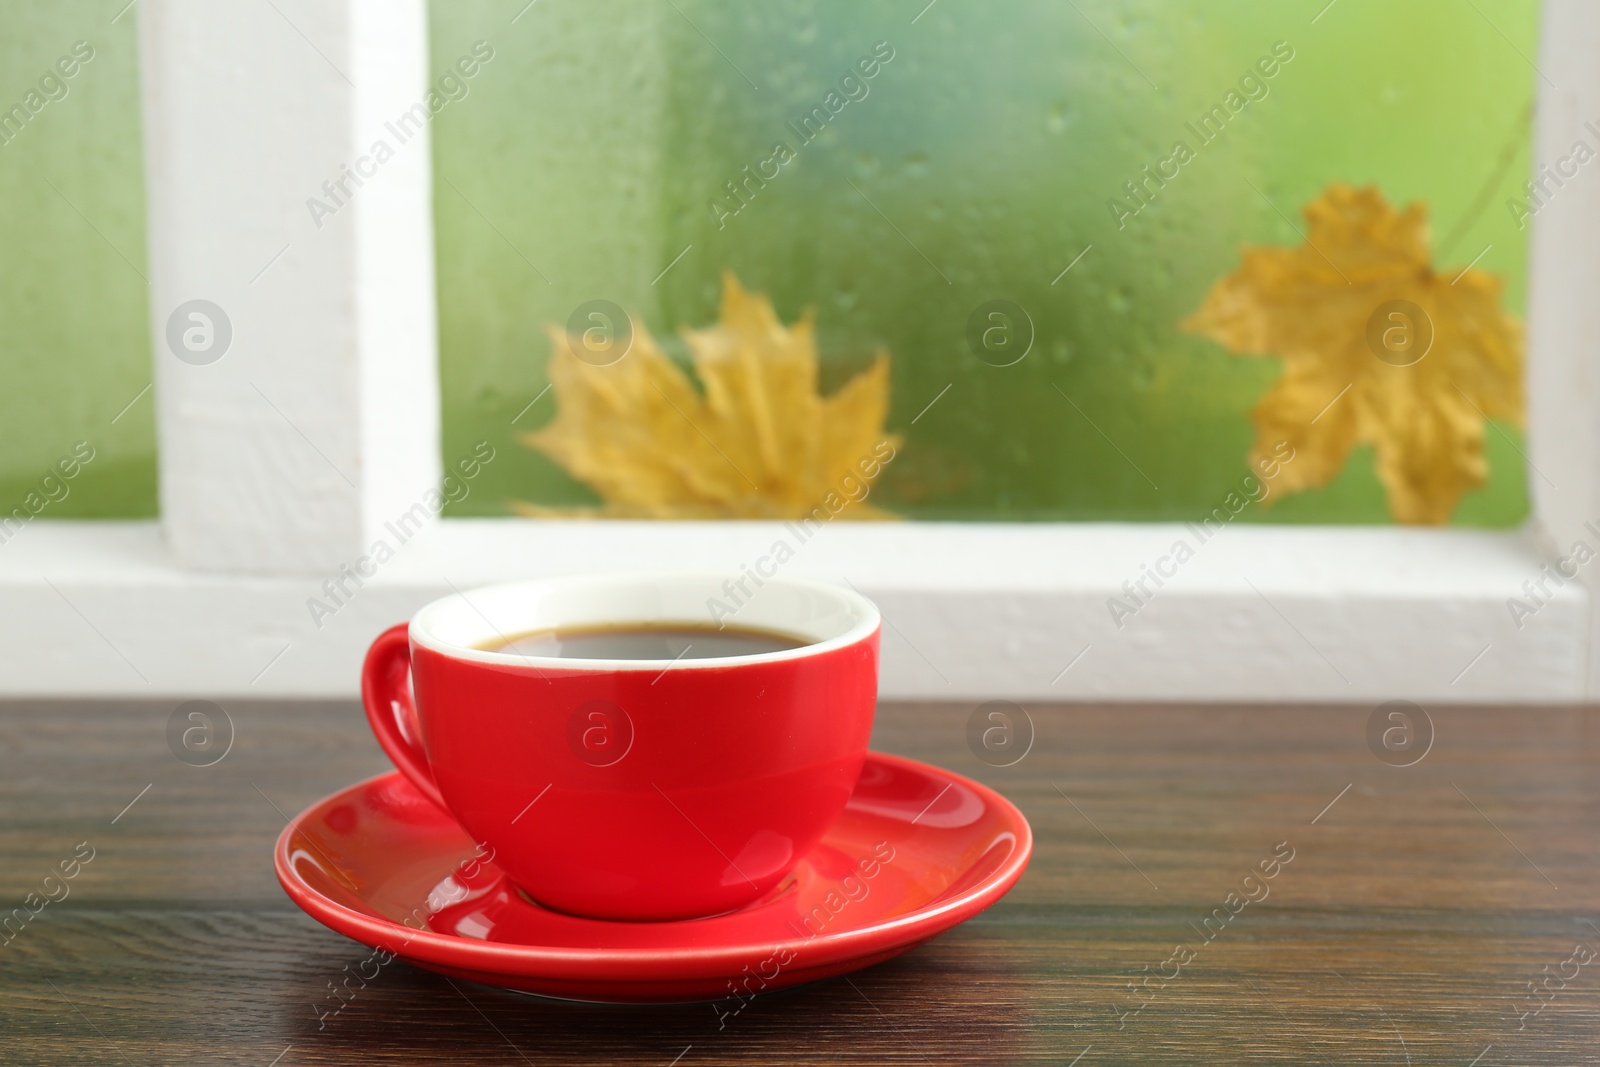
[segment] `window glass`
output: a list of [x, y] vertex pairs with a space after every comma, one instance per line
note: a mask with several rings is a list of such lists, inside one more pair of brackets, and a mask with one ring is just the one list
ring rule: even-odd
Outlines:
[[[1520, 418], [1521, 319], [1525, 304], [1530, 124], [1538, 14], [1535, 0], [1486, 5], [1368, 0], [1263, 5], [1249, 0], [1094, 0], [1006, 5], [805, 3], [513, 4], [475, 0], [432, 7], [433, 66], [443, 73], [482, 42], [493, 54], [443, 95], [433, 130], [446, 463], [489, 441], [496, 453], [453, 514], [786, 515], [842, 484], [849, 515], [949, 520], [1195, 520], [1223, 505], [1242, 521], [1517, 525], [1528, 512]], [[884, 440], [893, 451], [854, 492], [842, 479]], [[807, 378], [806, 336], [784, 331], [812, 315], [816, 381]], [[732, 352], [761, 350], [764, 371], [741, 370]]]
[[157, 512], [156, 447], [147, 310], [148, 299], [135, 13], [119, 3], [0, 3], [0, 234], [0, 364], [5, 370], [0, 396], [0, 513], [15, 516], [17, 508], [42, 518], [154, 516]]

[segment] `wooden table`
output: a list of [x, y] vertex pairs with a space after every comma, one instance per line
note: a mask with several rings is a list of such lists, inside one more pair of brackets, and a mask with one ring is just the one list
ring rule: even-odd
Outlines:
[[[966, 747], [969, 705], [883, 707], [874, 747], [940, 763], [988, 782], [1014, 799], [1032, 820], [1038, 843], [1031, 868], [1007, 899], [976, 920], [905, 956], [862, 974], [756, 1000], [721, 1031], [709, 1006], [630, 1008], [554, 1003], [446, 981], [397, 962], [323, 1024], [330, 984], [368, 953], [292, 907], [273, 877], [269, 851], [286, 817], [326, 793], [387, 766], [353, 704], [227, 704], [237, 735], [225, 758], [211, 767], [189, 767], [168, 751], [170, 704], [16, 704], [0, 707], [0, 909], [18, 908], [85, 841], [94, 857], [0, 949], [0, 1061], [9, 1064], [536, 1064], [897, 1063], [1198, 1064], [1564, 1064], [1600, 1062], [1600, 956], [1600, 866], [1600, 715], [1593, 710], [1433, 709], [1436, 742], [1420, 764], [1390, 767], [1368, 749], [1369, 708], [1029, 708], [1038, 738], [1020, 764], [992, 770]], [[1289, 852], [1269, 881], [1245, 877]]]

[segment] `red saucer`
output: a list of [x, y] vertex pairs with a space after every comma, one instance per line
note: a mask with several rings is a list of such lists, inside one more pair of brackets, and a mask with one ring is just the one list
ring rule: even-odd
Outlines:
[[751, 905], [717, 917], [677, 922], [615, 922], [580, 918], [544, 909], [518, 892], [454, 821], [395, 772], [360, 783], [313, 805], [285, 827], [273, 857], [279, 880], [295, 903], [318, 921], [347, 936], [438, 973], [506, 988], [568, 999], [627, 1002], [691, 1001], [741, 997], [837, 975], [889, 959], [970, 918], [1000, 899], [1020, 877], [1031, 855], [1032, 831], [1020, 811], [999, 794], [962, 776], [908, 759], [870, 752], [850, 802], [816, 848], [771, 892]]

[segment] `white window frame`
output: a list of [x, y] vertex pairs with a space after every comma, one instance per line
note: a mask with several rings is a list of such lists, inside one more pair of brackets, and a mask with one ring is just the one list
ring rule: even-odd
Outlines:
[[[429, 142], [421, 133], [318, 229], [304, 202], [366, 151], [382, 125], [422, 98], [428, 77], [425, 0], [280, 0], [278, 6], [147, 0], [139, 4], [149, 225], [152, 348], [160, 450], [160, 522], [33, 522], [0, 551], [0, 696], [353, 697], [363, 649], [380, 630], [455, 587], [592, 569], [741, 569], [789, 534], [781, 524], [454, 520], [430, 523], [329, 617], [314, 621], [307, 602], [374, 541], [441, 478]], [[1240, 525], [1222, 530], [1119, 627], [1106, 602], [1192, 532], [1180, 524], [833, 524], [802, 545], [784, 573], [854, 584], [884, 608], [883, 693], [886, 698], [1044, 700], [1579, 702], [1599, 697], [1593, 564], [1517, 626], [1507, 604], [1577, 539], [1599, 546], [1600, 431], [1600, 180], [1585, 171], [1534, 217], [1530, 252], [1528, 449], [1534, 518], [1517, 532]], [[1600, 107], [1600, 9], [1581, 0], [1546, 0], [1541, 37], [1534, 161], [1560, 158]], [[234, 327], [231, 351], [205, 367], [180, 362], [166, 346], [167, 317], [194, 297], [221, 305]]]

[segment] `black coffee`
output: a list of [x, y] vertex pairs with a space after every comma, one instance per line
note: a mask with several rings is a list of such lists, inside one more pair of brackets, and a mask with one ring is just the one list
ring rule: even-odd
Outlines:
[[729, 626], [720, 628], [668, 623], [659, 625], [628, 624], [605, 627], [587, 627], [537, 631], [481, 645], [480, 650], [527, 656], [590, 659], [614, 659], [679, 660], [747, 656], [799, 648], [810, 641], [775, 632]]

